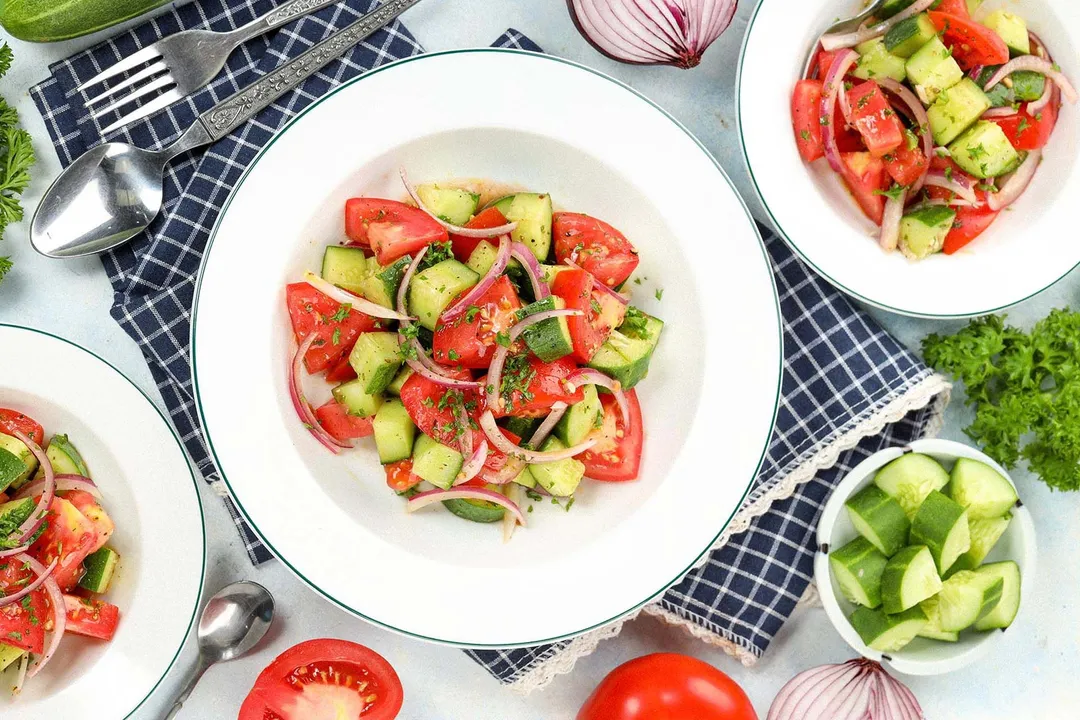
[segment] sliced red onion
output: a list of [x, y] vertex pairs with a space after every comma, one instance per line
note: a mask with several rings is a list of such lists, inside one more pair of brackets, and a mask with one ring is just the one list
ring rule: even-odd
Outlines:
[[[504, 543], [509, 542], [512, 538], [518, 524], [516, 516], [512, 513], [505, 513], [502, 521], [503, 539]], [[521, 508], [523, 488], [515, 483], [512, 483], [507, 486], [505, 491], [507, 499]]]
[[931, 6], [937, 0], [918, 0], [914, 4], [891, 18], [873, 26], [864, 26], [853, 32], [822, 35], [820, 42], [823, 49], [830, 52], [842, 48], [850, 48], [885, 34], [894, 26], [906, 19], [922, 12]]
[[314, 437], [328, 449], [335, 454], [339, 453], [341, 448], [350, 448], [351, 446], [332, 437], [323, 429], [310, 405], [305, 398], [301, 384], [303, 373], [302, 365], [304, 356], [314, 341], [317, 335], [313, 332], [299, 345], [289, 369], [288, 380], [291, 400], [295, 411], [305, 426]]
[[[615, 299], [624, 306], [629, 304], [629, 298], [621, 293], [616, 292], [613, 288], [609, 287], [602, 282], [594, 275], [592, 275], [594, 287]], [[578, 264], [569, 258], [564, 260], [564, 264], [572, 268], [580, 270], [585, 270]]]
[[[46, 582], [58, 564], [60, 558], [55, 558], [47, 568], [43, 568], [44, 572], [39, 574], [30, 582], [18, 591], [14, 593], [0, 597], [0, 608], [18, 601], [35, 590]], [[21, 558], [15, 558], [21, 562]]]
[[593, 438], [575, 446], [559, 450], [544, 452], [526, 449], [512, 443], [500, 430], [491, 411], [486, 409], [480, 418], [480, 425], [491, 444], [497, 449], [511, 457], [517, 457], [529, 463], [537, 463], [552, 462], [573, 457], [587, 450], [597, 443], [597, 439]]
[[[567, 403], [559, 401], [553, 404], [551, 410], [548, 415], [535, 432], [529, 442], [530, 447], [538, 447], [545, 440], [565, 414], [569, 406]], [[574, 392], [571, 388], [570, 392]]]
[[[487, 458], [489, 447], [486, 440], [482, 440], [471, 454], [466, 456], [468, 459], [464, 464], [458, 476], [454, 482], [454, 486], [460, 485], [473, 479], [480, 473]], [[467, 428], [465, 434], [468, 439], [469, 444], [471, 445], [471, 431]]]
[[923, 710], [906, 687], [886, 672], [879, 663], [860, 658], [838, 665], [825, 665], [800, 673], [784, 686], [774, 700], [766, 720], [923, 720]]
[[776, 720], [793, 717], [792, 714], [799, 702], [805, 699], [805, 690], [819, 683], [846, 672], [846, 668], [842, 665], [823, 665], [798, 674], [784, 685], [775, 697], [768, 713], [767, 720]]
[[[48, 595], [52, 611], [54, 623], [49, 643], [43, 655], [38, 658], [28, 671], [27, 678], [33, 678], [45, 667], [54, 655], [62, 639], [66, 629], [66, 605], [59, 587], [55, 579], [50, 576], [44, 581], [44, 587]], [[21, 556], [24, 563], [29, 563], [32, 570], [40, 575], [46, 571], [38, 561], [28, 555]]]
[[[396, 307], [398, 314], [408, 318], [408, 315], [406, 302], [407, 292], [412, 279], [416, 272], [420, 263], [430, 247], [431, 246], [424, 246], [413, 259], [402, 278], [401, 282], [398, 288], [396, 299]], [[411, 322], [411, 317], [410, 319], [402, 322]]]
[[[99, 501], [103, 501], [104, 497], [94, 482], [90, 479], [80, 475], [70, 474], [60, 474], [55, 476], [56, 482], [56, 492], [77, 491], [87, 492]], [[43, 491], [46, 481], [42, 478], [31, 483], [20, 489], [13, 499], [21, 499], [34, 496]]]
[[1038, 72], [1051, 79], [1061, 90], [1066, 100], [1073, 105], [1078, 101], [1077, 91], [1065, 75], [1054, 67], [1049, 60], [1031, 55], [1024, 55], [1011, 60], [1000, 68], [990, 79], [983, 88], [986, 93], [1015, 71], [1027, 71]]
[[[1017, 110], [1010, 106], [992, 108], [984, 112], [982, 116], [983, 119], [991, 119], [1009, 117], [1017, 114]], [[1051, 88], [1053, 87], [1052, 83], [1046, 83], [1046, 88]]]
[[383, 319], [404, 321], [411, 320], [408, 316], [369, 301], [359, 296], [344, 290], [326, 281], [314, 273], [307, 271], [304, 276], [305, 282], [337, 302], [350, 305], [356, 310], [370, 316]]
[[441, 386], [460, 389], [479, 389], [482, 384], [476, 381], [458, 379], [449, 377], [441, 373], [435, 372], [418, 359], [424, 354], [423, 349], [415, 339], [411, 341], [415, 346], [417, 358], [407, 358], [406, 363], [414, 372]]
[[4, 550], [0, 550], [0, 559], [13, 556], [28, 551], [30, 546], [27, 544], [16, 547]]
[[824, 93], [821, 100], [821, 111], [820, 116], [829, 123], [823, 127], [823, 135], [826, 158], [831, 168], [838, 173], [842, 172], [841, 160], [838, 148], [834, 123], [836, 103], [839, 94], [844, 91], [843, 78], [858, 59], [858, 53], [850, 49], [845, 49], [834, 60], [824, 81]]
[[413, 512], [429, 505], [451, 499], [478, 500], [490, 502], [498, 505], [514, 515], [518, 522], [523, 526], [527, 524], [525, 518], [518, 505], [500, 493], [486, 488], [468, 487], [461, 487], [449, 490], [438, 489], [419, 493], [408, 500], [407, 512]]
[[38, 530], [44, 522], [46, 514], [53, 500], [56, 487], [56, 480], [54, 470], [51, 462], [39, 445], [21, 431], [16, 429], [13, 434], [18, 439], [28, 448], [38, 461], [43, 472], [43, 479], [44, 485], [42, 494], [37, 503], [34, 510], [13, 534], [19, 544], [27, 542]]
[[543, 279], [544, 275], [536, 255], [521, 242], [513, 242], [511, 246], [511, 256], [519, 261], [525, 269], [531, 283], [535, 299], [539, 301], [549, 297], [551, 293], [547, 284]]
[[1015, 202], [1024, 192], [1030, 184], [1035, 175], [1042, 158], [1042, 150], [1035, 150], [1030, 152], [1022, 164], [1007, 179], [999, 192], [988, 195], [987, 202], [990, 210], [999, 211]]
[[973, 204], [978, 202], [972, 181], [965, 175], [954, 173], [950, 176], [941, 170], [933, 170], [926, 176], [925, 185], [939, 187], [950, 191]]
[[703, 52], [729, 27], [737, 7], [737, 0], [566, 0], [573, 20], [584, 37], [600, 52], [615, 60], [633, 64], [667, 64], [682, 68], [691, 68], [699, 65]]
[[590, 384], [603, 387], [612, 393], [619, 407], [625, 429], [629, 431], [631, 422], [628, 402], [620, 382], [606, 375], [598, 370], [582, 368], [576, 371], [567, 378], [566, 382], [568, 391], [572, 393], [581, 385]]
[[483, 296], [505, 270], [509, 261], [511, 253], [511, 240], [509, 235], [503, 235], [500, 239], [498, 251], [493, 264], [483, 278], [455, 303], [443, 312], [440, 319], [444, 322], [450, 322], [466, 312], [470, 305], [474, 305], [479, 298]]
[[1026, 112], [1033, 116], [1038, 114], [1048, 106], [1054, 98], [1055, 92], [1057, 86], [1053, 83], [1047, 81], [1044, 85], [1044, 92], [1038, 99], [1028, 104], [1026, 108]]
[[444, 220], [426, 206], [415, 189], [409, 181], [406, 170], [403, 166], [398, 172], [408, 193], [418, 208], [422, 210], [430, 216], [440, 225], [451, 233], [464, 237], [475, 238], [488, 238], [495, 237], [509, 233], [517, 228], [518, 222], [512, 222], [492, 228], [471, 228], [455, 225]]
[[909, 110], [912, 118], [921, 135], [924, 155], [927, 159], [927, 165], [921, 178], [913, 184], [909, 192], [909, 197], [920, 191], [925, 182], [934, 150], [934, 142], [928, 115], [926, 109], [916, 96], [905, 86], [890, 78], [884, 77], [878, 79], [879, 84], [888, 91], [898, 97]]
[[882, 249], [888, 252], [896, 250], [899, 241], [900, 225], [906, 202], [907, 193], [903, 192], [897, 197], [889, 197], [886, 203], [879, 239], [879, 243]]

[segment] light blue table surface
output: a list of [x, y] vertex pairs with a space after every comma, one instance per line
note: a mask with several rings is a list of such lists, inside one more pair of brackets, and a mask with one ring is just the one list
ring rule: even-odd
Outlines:
[[[211, 591], [232, 580], [248, 577], [269, 587], [278, 598], [281, 623], [260, 654], [210, 670], [180, 718], [232, 718], [259, 670], [278, 653], [306, 638], [331, 636], [346, 638], [375, 647], [395, 665], [405, 684], [406, 700], [401, 718], [497, 720], [570, 718], [602, 677], [619, 663], [654, 650], [693, 654], [718, 666], [743, 685], [763, 718], [775, 693], [795, 673], [819, 664], [845, 660], [853, 655], [817, 608], [797, 612], [757, 667], [745, 668], [721, 652], [653, 619], [637, 620], [545, 690], [524, 699], [504, 689], [459, 651], [402, 638], [364, 623], [323, 602], [276, 562], [252, 569], [221, 501], [202, 487], [210, 547], [206, 583]], [[1080, 621], [1080, 572], [1080, 496], [1053, 495], [1025, 471], [1014, 475], [1036, 522], [1039, 542], [1038, 580], [1000, 652], [967, 669], [945, 677], [908, 680], [931, 720], [1061, 720], [1080, 717]], [[580, 38], [569, 19], [563, 0], [428, 0], [403, 17], [418, 39], [431, 50], [487, 45], [509, 26], [519, 28], [551, 53], [587, 64], [631, 84], [674, 114], [702, 139], [730, 174], [755, 213], [762, 216], [740, 154], [734, 109], [737, 57], [753, 1], [744, 0], [733, 25], [694, 71], [623, 66], [600, 56]], [[98, 259], [58, 262], [36, 256], [28, 244], [26, 222], [9, 228], [0, 254], [11, 254], [17, 266], [0, 288], [0, 320], [49, 330], [101, 354], [156, 398], [152, 379], [136, 347], [107, 314], [113, 295]], [[16, 65], [0, 89], [17, 106], [41, 157], [23, 204], [32, 209], [60, 168], [26, 90], [46, 76], [47, 65], [101, 39], [93, 36], [54, 45], [31, 45], [15, 41]], [[1076, 298], [1080, 277], [1076, 274], [1009, 313], [1015, 322], [1025, 324]], [[913, 348], [927, 332], [957, 327], [874, 312], [882, 323]], [[181, 674], [175, 669], [136, 718], [157, 718]], [[961, 429], [971, 416], [957, 395], [948, 413], [944, 437], [963, 440]], [[190, 638], [178, 664], [193, 662], [194, 644]]]

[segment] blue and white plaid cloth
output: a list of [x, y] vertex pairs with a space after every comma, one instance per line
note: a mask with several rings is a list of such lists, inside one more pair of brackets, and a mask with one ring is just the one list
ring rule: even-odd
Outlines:
[[[805, 591], [812, 577], [814, 525], [829, 490], [850, 466], [880, 448], [908, 442], [926, 433], [935, 415], [934, 394], [946, 393], [946, 385], [877, 325], [798, 261], [781, 241], [766, 231], [767, 245], [775, 270], [785, 322], [786, 367], [782, 402], [770, 450], [750, 496], [722, 544], [695, 570], [646, 611], [687, 627], [750, 662], [764, 651]], [[258, 151], [287, 121], [332, 88], [372, 68], [423, 51], [406, 29], [397, 22], [373, 35], [219, 143], [173, 161], [165, 175], [165, 209], [142, 237], [102, 258], [116, 295], [111, 313], [142, 349], [172, 420], [191, 457], [208, 482], [219, 479], [200, 431], [193, 400], [189, 345], [190, 319], [196, 276], [210, 230], [231, 188]], [[165, 12], [134, 29], [53, 66], [49, 78], [31, 90], [64, 166], [102, 140], [100, 131], [112, 118], [91, 119], [73, 88], [112, 63], [161, 37], [191, 27], [231, 30], [272, 8], [273, 0], [198, 0]], [[345, 0], [254, 41], [232, 56], [225, 71], [204, 91], [122, 132], [115, 136], [145, 148], [163, 145], [187, 128], [199, 113], [378, 5], [377, 0]], [[550, 677], [552, 661], [581, 653], [581, 640], [508, 651], [470, 651], [470, 655], [503, 683], [537, 686]], [[226, 497], [225, 501], [254, 564], [272, 559]], [[494, 44], [499, 47], [539, 50], [529, 39], [511, 29]]]

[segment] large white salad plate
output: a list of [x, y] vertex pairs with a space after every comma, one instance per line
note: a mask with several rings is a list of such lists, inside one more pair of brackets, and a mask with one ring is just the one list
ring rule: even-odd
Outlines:
[[[1047, 289], [1080, 264], [1080, 243], [1076, 243], [1076, 199], [1080, 197], [1080, 108], [1065, 104], [1037, 175], [1025, 194], [968, 247], [953, 256], [937, 255], [916, 263], [897, 252], [883, 253], [876, 241], [878, 229], [861, 211], [823, 158], [807, 166], [798, 155], [791, 123], [790, 98], [807, 56], [821, 34], [836, 18], [856, 15], [864, 5], [858, 0], [830, 0], [826, 2], [790, 2], [786, 0], [762, 0], [751, 17], [741, 61], [737, 91], [738, 113], [745, 156], [754, 185], [776, 229], [805, 261], [841, 290], [865, 302], [897, 313], [930, 318], [954, 318], [981, 315], [1001, 310]], [[978, 19], [1000, 7], [1023, 16], [1073, 82], [1080, 82], [1080, 4], [1072, 0], [987, 0], [974, 18]]]
[[122, 558], [106, 599], [120, 607], [120, 622], [114, 639], [108, 643], [65, 634], [55, 656], [39, 675], [28, 681], [21, 695], [12, 701], [7, 682], [0, 689], [0, 716], [7, 720], [41, 720], [45, 718], [125, 718], [132, 715], [157, 686], [175, 661], [193, 622], [202, 591], [205, 556], [205, 536], [199, 493], [187, 458], [171, 428], [152, 402], [120, 372], [88, 350], [40, 331], [0, 323], [0, 406], [24, 412], [43, 424], [47, 438], [54, 433], [66, 433], [77, 446], [105, 498], [105, 506], [117, 528], [109, 543]]
[[[428, 640], [464, 646], [521, 646], [569, 637], [612, 621], [641, 606], [678, 580], [711, 546], [739, 506], [763, 457], [777, 406], [782, 356], [778, 304], [769, 264], [754, 224], [723, 170], [687, 130], [647, 99], [608, 77], [572, 63], [536, 54], [499, 50], [467, 50], [421, 56], [381, 68], [332, 92], [287, 125], [253, 162], [226, 203], [205, 254], [193, 323], [193, 358], [199, 407], [214, 457], [240, 509], [269, 548], [315, 591], [346, 610], [392, 630]], [[638, 388], [647, 435], [640, 480], [622, 485], [585, 481], [570, 512], [537, 501], [527, 526], [504, 545], [498, 527], [468, 523], [436, 507], [407, 515], [403, 500], [388, 489], [372, 443], [334, 457], [310, 436], [290, 406], [285, 375], [295, 347], [284, 305], [284, 286], [320, 266], [324, 246], [344, 241], [342, 207], [349, 196], [404, 197], [398, 167], [406, 166], [414, 183], [470, 176], [551, 193], [557, 207], [595, 214], [622, 229], [640, 250], [642, 285], [633, 285], [633, 302], [667, 322], [649, 377]], [[329, 385], [309, 377], [308, 391], [316, 405], [329, 398]]]

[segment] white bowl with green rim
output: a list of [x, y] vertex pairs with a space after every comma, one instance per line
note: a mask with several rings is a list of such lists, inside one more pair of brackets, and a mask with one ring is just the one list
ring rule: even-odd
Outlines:
[[[816, 3], [761, 0], [751, 17], [741, 57], [736, 91], [741, 140], [749, 173], [760, 199], [775, 228], [799, 256], [836, 287], [859, 300], [895, 313], [926, 318], [962, 318], [996, 312], [1043, 292], [1080, 264], [1080, 244], [1075, 242], [1074, 199], [1080, 196], [1080, 107], [1065, 104], [1037, 175], [1023, 196], [982, 235], [954, 256], [936, 255], [919, 262], [908, 261], [900, 252], [884, 253], [876, 243], [878, 228], [866, 217], [823, 158], [807, 165], [798, 154], [791, 122], [791, 94], [811, 50], [822, 32], [838, 18], [855, 16], [864, 6], [857, 0], [832, 0]], [[1074, 84], [1080, 83], [1080, 4], [1070, 0], [986, 0], [980, 14], [1002, 8], [1023, 15]]]
[[1036, 571], [1036, 539], [1031, 514], [1020, 500], [1011, 510], [1012, 520], [983, 563], [1015, 561], [1021, 570], [1021, 599], [1019, 611], [1008, 632], [965, 630], [956, 643], [918, 637], [901, 650], [885, 653], [867, 646], [848, 619], [857, 606], [845, 598], [830, 566], [829, 553], [860, 537], [844, 505], [852, 496], [871, 484], [880, 469], [904, 455], [912, 452], [930, 456], [949, 472], [958, 459], [965, 458], [978, 461], [991, 467], [1016, 487], [1007, 471], [987, 455], [976, 449], [958, 442], [939, 439], [923, 439], [903, 447], [889, 448], [874, 454], [855, 467], [838, 485], [830, 497], [819, 521], [817, 533], [818, 550], [815, 556], [815, 580], [823, 605], [831, 623], [847, 644], [864, 657], [885, 663], [900, 673], [917, 676], [945, 674], [966, 667], [1007, 642], [1023, 622], [1024, 597], [1031, 593]]

